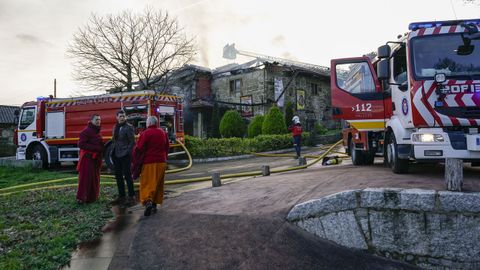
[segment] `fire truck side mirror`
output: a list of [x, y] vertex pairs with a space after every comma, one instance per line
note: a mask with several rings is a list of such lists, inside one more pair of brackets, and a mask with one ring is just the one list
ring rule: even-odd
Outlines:
[[14, 112], [14, 120], [16, 125], [18, 124], [19, 120], [20, 110], [18, 109], [17, 108]]
[[377, 76], [379, 80], [387, 80], [391, 77], [390, 76], [389, 59], [384, 59], [380, 61], [379, 62], [377, 68]]
[[382, 45], [384, 46], [380, 46], [377, 51], [377, 57], [380, 59], [382, 59], [390, 57], [391, 51], [391, 49], [389, 45]]

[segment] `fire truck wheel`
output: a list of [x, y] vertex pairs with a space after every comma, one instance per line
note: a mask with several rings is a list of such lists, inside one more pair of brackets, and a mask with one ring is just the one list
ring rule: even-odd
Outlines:
[[364, 156], [363, 151], [359, 150], [355, 150], [355, 145], [353, 141], [354, 140], [350, 140], [349, 148], [353, 165], [360, 165], [364, 164]]
[[364, 160], [365, 165], [372, 165], [374, 163], [375, 153], [367, 152], [369, 153], [365, 153]]
[[404, 159], [400, 159], [398, 155], [397, 145], [396, 141], [395, 136], [392, 132], [389, 137], [389, 140], [386, 151], [388, 164], [394, 173], [400, 174], [407, 173], [409, 165], [409, 161]]
[[48, 159], [47, 154], [44, 148], [40, 145], [36, 145], [33, 149], [32, 151], [31, 158], [33, 160], [40, 160], [42, 163], [42, 168], [46, 169], [47, 167], [48, 169]]

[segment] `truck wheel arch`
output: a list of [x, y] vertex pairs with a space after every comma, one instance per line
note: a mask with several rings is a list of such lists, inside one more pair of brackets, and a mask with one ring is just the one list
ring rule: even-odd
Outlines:
[[[397, 144], [403, 144], [406, 142], [403, 142], [403, 138], [408, 137], [409, 139], [410, 135], [409, 132], [404, 128], [403, 127], [399, 119], [397, 118], [393, 118], [388, 121], [387, 126], [386, 134], [388, 134], [388, 132], [392, 132], [395, 136], [395, 137]], [[385, 138], [385, 141], [387, 141], [387, 138]]]
[[29, 143], [26, 149], [26, 159], [32, 159], [32, 156], [33, 152], [37, 147], [41, 147], [43, 149], [44, 153], [46, 156], [46, 164], [43, 164], [43, 168], [48, 168], [49, 165], [51, 161], [50, 157], [50, 153], [48, 149], [48, 145], [45, 142], [41, 141], [31, 141], [33, 142]]

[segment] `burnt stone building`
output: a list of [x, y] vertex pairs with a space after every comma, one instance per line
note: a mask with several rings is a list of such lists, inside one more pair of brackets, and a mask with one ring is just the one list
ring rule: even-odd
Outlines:
[[267, 60], [258, 59], [241, 65], [232, 64], [213, 70], [212, 79], [212, 93], [216, 101], [228, 104], [250, 103], [254, 106], [235, 106], [242, 111], [243, 116], [248, 118], [258, 115], [265, 115], [271, 106], [275, 104], [284, 110], [287, 103], [291, 102], [294, 106], [294, 113], [300, 117], [307, 130], [311, 130], [317, 121], [327, 127], [334, 127], [336, 123], [332, 119], [330, 88], [330, 73], [328, 68], [306, 64], [302, 65], [285, 62], [281, 63]]
[[[211, 130], [211, 122], [213, 106], [216, 102], [221, 113], [229, 109], [237, 109], [247, 121], [257, 115], [263, 115], [267, 113], [270, 107], [276, 104], [284, 111], [287, 103], [292, 102], [294, 109], [294, 113], [299, 116], [306, 130], [311, 130], [314, 126], [318, 122], [329, 128], [336, 126], [331, 117], [330, 82], [330, 73], [328, 68], [304, 63], [284, 61], [280, 62], [257, 58], [252, 61], [242, 64], [231, 64], [211, 70], [207, 68], [194, 65], [187, 65], [175, 71], [171, 72], [157, 84], [154, 89], [158, 92], [182, 97], [184, 109], [184, 129], [186, 134], [204, 138], [208, 137]], [[135, 90], [142, 90], [138, 82]], [[241, 104], [251, 104], [246, 107]]]
[[[211, 94], [211, 70], [204, 67], [193, 65], [187, 65], [168, 74], [160, 81], [156, 85], [153, 90], [165, 94], [178, 96], [183, 99], [183, 104], [184, 130], [185, 134], [200, 137], [207, 137], [208, 127], [213, 105]], [[135, 90], [143, 90], [140, 83], [136, 83]]]

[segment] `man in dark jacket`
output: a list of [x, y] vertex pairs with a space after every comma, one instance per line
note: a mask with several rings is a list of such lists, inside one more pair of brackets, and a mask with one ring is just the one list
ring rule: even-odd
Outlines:
[[[113, 202], [120, 204], [134, 204], [135, 200], [134, 198], [135, 194], [131, 172], [130, 168], [131, 164], [132, 152], [135, 142], [134, 131], [133, 126], [126, 122], [126, 115], [124, 111], [121, 110], [116, 113], [117, 123], [114, 127], [112, 139], [113, 147], [112, 154], [112, 160], [114, 164], [115, 174], [118, 190], [118, 198]], [[125, 188], [125, 182], [127, 183], [128, 193], [128, 200], [126, 199]]]
[[95, 201], [99, 198], [100, 178], [100, 170], [102, 158], [103, 146], [103, 142], [100, 133], [100, 126], [101, 120], [99, 115], [93, 114], [86, 128], [80, 133], [78, 144], [80, 151], [79, 161], [77, 166], [77, 170], [79, 173], [79, 177], [77, 195], [77, 203], [81, 204]]

